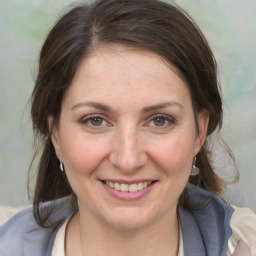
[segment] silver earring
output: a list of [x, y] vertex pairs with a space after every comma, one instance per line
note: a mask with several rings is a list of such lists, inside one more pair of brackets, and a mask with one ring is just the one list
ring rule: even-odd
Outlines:
[[60, 162], [60, 169], [63, 173], [64, 170], [64, 167], [62, 162]]
[[194, 176], [198, 175], [200, 170], [199, 169], [199, 168], [195, 166], [196, 161], [196, 157], [194, 157], [193, 164], [193, 166], [192, 166], [190, 175], [193, 176]]

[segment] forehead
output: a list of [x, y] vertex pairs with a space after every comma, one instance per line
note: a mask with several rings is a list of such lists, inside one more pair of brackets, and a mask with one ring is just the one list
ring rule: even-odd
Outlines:
[[100, 99], [112, 98], [116, 95], [126, 101], [130, 97], [136, 97], [137, 99], [148, 98], [153, 101], [157, 101], [159, 97], [165, 98], [177, 95], [188, 94], [188, 89], [186, 84], [179, 74], [177, 68], [171, 65], [160, 56], [154, 53], [139, 49], [119, 45], [103, 46], [96, 49], [82, 59], [71, 84], [67, 91], [66, 96], [75, 98], [90, 97], [96, 96]]

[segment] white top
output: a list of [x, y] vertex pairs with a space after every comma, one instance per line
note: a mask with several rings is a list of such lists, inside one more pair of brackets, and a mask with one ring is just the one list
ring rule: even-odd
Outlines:
[[[239, 240], [243, 240], [248, 246], [251, 250], [251, 255], [256, 256], [256, 215], [250, 209], [246, 208], [241, 208], [231, 205], [234, 210], [230, 223], [232, 230], [232, 235], [228, 242], [228, 247], [227, 256], [231, 256], [234, 252], [234, 250]], [[59, 229], [56, 235], [54, 242], [51, 256], [65, 256], [65, 232], [67, 224], [70, 218], [68, 218], [62, 225]], [[179, 250], [178, 256], [184, 256], [184, 251], [182, 231], [180, 226]]]
[[65, 233], [67, 224], [69, 221], [71, 217], [69, 217], [61, 226], [57, 232], [54, 242], [52, 250], [52, 252], [51, 256], [65, 256]]
[[[251, 254], [252, 256], [256, 256], [256, 215], [251, 209], [247, 208], [240, 208], [236, 206], [232, 205], [231, 205], [234, 210], [230, 223], [230, 225], [232, 229], [232, 235], [229, 240], [228, 243], [228, 249], [227, 256], [229, 256], [233, 254], [235, 248], [239, 241], [239, 240], [243, 240], [250, 249], [251, 250]], [[240, 254], [243, 255], [245, 254]]]

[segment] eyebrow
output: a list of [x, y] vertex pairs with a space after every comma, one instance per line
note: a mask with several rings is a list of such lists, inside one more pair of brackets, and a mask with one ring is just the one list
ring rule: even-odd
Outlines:
[[171, 102], [162, 103], [146, 107], [143, 108], [142, 112], [146, 113], [156, 110], [165, 108], [175, 106], [179, 107], [182, 110], [184, 110], [184, 106], [181, 104], [175, 101], [169, 101]]
[[[145, 113], [151, 112], [156, 110], [174, 106], [178, 107], [182, 110], [184, 110], [184, 106], [181, 104], [175, 101], [169, 101], [171, 102], [167, 102], [154, 105], [150, 106], [147, 106], [142, 109], [142, 112]], [[88, 101], [90, 102], [82, 102], [78, 103], [73, 106], [72, 106], [71, 110], [78, 109], [76, 108], [87, 106], [91, 107], [104, 111], [109, 112], [113, 112], [112, 108], [107, 105], [101, 103]]]
[[74, 105], [71, 109], [72, 110], [73, 110], [80, 107], [86, 106], [93, 107], [100, 110], [110, 112], [112, 112], [112, 109], [108, 106], [104, 104], [96, 102], [92, 102], [90, 101], [88, 102], [81, 102]]

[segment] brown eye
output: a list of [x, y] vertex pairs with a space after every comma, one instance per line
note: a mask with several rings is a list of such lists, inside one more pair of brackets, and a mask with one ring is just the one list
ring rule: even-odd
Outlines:
[[153, 129], [161, 130], [165, 129], [169, 129], [173, 128], [176, 124], [176, 122], [175, 118], [168, 115], [163, 115], [159, 114], [152, 117], [151, 118], [150, 122], [147, 123], [146, 126], [151, 127]]
[[153, 122], [155, 126], [164, 126], [166, 122], [166, 119], [162, 117], [158, 117], [154, 119]]
[[108, 127], [112, 126], [111, 123], [107, 122], [105, 117], [103, 117], [99, 115], [88, 115], [81, 119], [80, 122], [84, 128], [91, 130], [96, 130], [101, 131], [107, 128]]
[[90, 121], [91, 125], [96, 126], [101, 126], [103, 123], [103, 118], [99, 117], [94, 117], [90, 119]]

